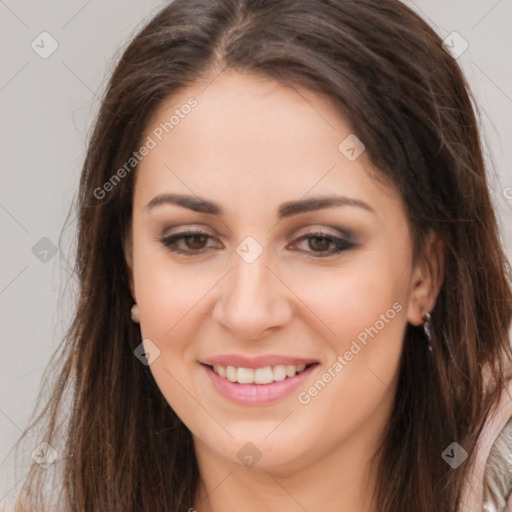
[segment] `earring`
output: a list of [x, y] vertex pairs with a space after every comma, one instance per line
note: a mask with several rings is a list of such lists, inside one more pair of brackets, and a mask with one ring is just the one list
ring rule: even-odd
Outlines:
[[432, 342], [432, 335], [431, 320], [431, 316], [428, 312], [424, 314], [423, 318], [424, 322], [423, 329], [428, 341], [428, 348], [431, 353], [433, 351]]
[[131, 309], [131, 318], [133, 322], [138, 323], [140, 322], [139, 315], [139, 309], [138, 304], [133, 304], [132, 308]]

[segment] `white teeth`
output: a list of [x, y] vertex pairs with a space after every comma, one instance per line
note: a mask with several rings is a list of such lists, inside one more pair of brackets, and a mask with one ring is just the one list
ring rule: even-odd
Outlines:
[[273, 380], [276, 381], [281, 381], [285, 379], [287, 375], [286, 372], [286, 366], [284, 365], [278, 365], [273, 368]]
[[236, 371], [236, 381], [239, 383], [246, 384], [254, 383], [255, 373], [254, 369], [246, 368], [237, 368]]
[[254, 383], [259, 384], [267, 384], [273, 382], [273, 372], [272, 367], [268, 366], [262, 368], [258, 368], [254, 370]]
[[296, 373], [296, 367], [293, 365], [287, 365], [286, 368], [286, 373], [287, 377], [293, 377]]
[[214, 371], [224, 378], [226, 378], [226, 368], [223, 366], [217, 365], [215, 366], [214, 367]]
[[254, 369], [241, 367], [214, 365], [213, 369], [216, 374], [232, 382], [237, 382], [241, 384], [268, 384], [272, 382], [279, 381], [293, 377], [297, 374], [305, 370], [306, 365], [282, 365], [268, 366]]
[[227, 368], [226, 366], [226, 376], [228, 380], [232, 382], [236, 382], [236, 368], [232, 366], [228, 366]]

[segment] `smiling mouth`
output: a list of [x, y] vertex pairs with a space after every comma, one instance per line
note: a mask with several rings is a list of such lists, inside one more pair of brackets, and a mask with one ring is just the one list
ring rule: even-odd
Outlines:
[[266, 366], [258, 368], [251, 368], [217, 365], [205, 365], [213, 371], [217, 375], [233, 383], [246, 384], [269, 384], [286, 380], [294, 377], [314, 366], [318, 366], [317, 362], [305, 365], [282, 365]]

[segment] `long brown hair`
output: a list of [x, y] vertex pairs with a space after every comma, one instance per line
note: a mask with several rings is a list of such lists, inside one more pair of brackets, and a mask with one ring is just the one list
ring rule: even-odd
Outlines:
[[[445, 277], [432, 317], [434, 352], [428, 353], [422, 328], [407, 326], [392, 420], [384, 434], [375, 499], [380, 511], [453, 512], [459, 507], [462, 487], [472, 461], [476, 442], [492, 403], [498, 399], [505, 384], [503, 354], [512, 355], [507, 336], [512, 310], [509, 267], [501, 246], [483, 160], [476, 118], [466, 83], [455, 60], [442, 47], [442, 40], [421, 18], [397, 0], [176, 0], [162, 9], [129, 44], [113, 73], [103, 99], [83, 167], [77, 201], [78, 225], [76, 272], [81, 287], [75, 317], [60, 349], [58, 372], [48, 402], [33, 424], [42, 428], [47, 442], [58, 447], [60, 460], [44, 471], [35, 463], [19, 498], [18, 510], [45, 510], [44, 483], [52, 470], [58, 478], [59, 504], [73, 511], [186, 511], [193, 505], [199, 477], [190, 433], [163, 398], [148, 369], [132, 353], [140, 342], [140, 329], [130, 320], [131, 297], [123, 249], [130, 224], [135, 168], [100, 199], [96, 193], [137, 150], [149, 119], [164, 99], [205, 77], [212, 79], [226, 68], [254, 73], [330, 96], [350, 122], [380, 176], [399, 190], [413, 231], [416, 254], [420, 254], [425, 234], [432, 230], [439, 234], [445, 246]], [[471, 456], [457, 469], [451, 469], [440, 456], [451, 442], [457, 441]], [[487, 393], [482, 371], [485, 367], [496, 386]]]

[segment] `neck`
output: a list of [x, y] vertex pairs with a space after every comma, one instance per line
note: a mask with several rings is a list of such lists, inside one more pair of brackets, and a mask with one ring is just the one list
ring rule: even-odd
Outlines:
[[359, 431], [335, 448], [330, 450], [314, 462], [303, 465], [295, 464], [291, 467], [270, 468], [260, 467], [246, 468], [208, 452], [206, 447], [196, 442], [196, 451], [201, 476], [200, 485], [194, 508], [198, 512], [222, 512], [232, 510], [234, 506], [248, 512], [264, 510], [270, 512], [297, 512], [307, 510], [321, 510], [325, 512], [377, 512], [377, 507], [371, 500], [376, 482], [374, 470], [379, 458], [372, 459], [376, 446], [369, 447], [368, 436]]

